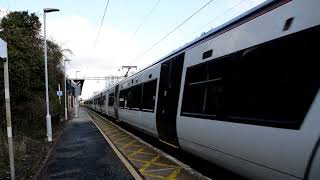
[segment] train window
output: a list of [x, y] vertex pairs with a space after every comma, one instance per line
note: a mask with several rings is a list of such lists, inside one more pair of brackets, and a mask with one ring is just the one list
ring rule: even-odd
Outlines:
[[108, 106], [111, 106], [109, 107], [114, 106], [114, 93], [110, 93], [109, 95]]
[[206, 116], [211, 116], [215, 117], [221, 113], [220, 109], [223, 102], [223, 95], [224, 85], [222, 76], [224, 69], [224, 65], [228, 57], [221, 59], [201, 64], [191, 68], [188, 68], [186, 78], [184, 97], [183, 101], [182, 114], [187, 115], [197, 116], [201, 115]]
[[150, 81], [143, 84], [142, 104], [141, 106], [142, 110], [153, 111], [154, 111], [155, 101], [156, 93], [157, 81], [156, 79], [151, 81]]
[[107, 96], [103, 95], [101, 101], [101, 105], [105, 105], [105, 101], [106, 97]]
[[301, 123], [319, 88], [319, 79], [316, 72], [319, 64], [316, 60], [316, 37], [319, 42], [319, 35], [311, 35], [304, 32], [292, 36], [286, 37], [259, 46], [247, 53], [245, 52], [235, 63], [230, 73], [232, 72], [227, 88], [228, 100], [228, 114], [230, 118], [239, 119], [244, 119], [261, 121], [278, 126], [283, 126], [295, 128], [300, 127]]
[[197, 65], [191, 68], [188, 68], [188, 73], [186, 74], [189, 74], [186, 81], [189, 83], [205, 81], [207, 78], [207, 63], [202, 64], [198, 65]]
[[213, 50], [211, 50], [213, 49], [209, 50], [203, 53], [202, 59], [204, 59], [208, 58], [212, 56]]
[[133, 109], [140, 109], [141, 103], [141, 92], [142, 86], [141, 84], [139, 85], [133, 86], [129, 89], [128, 94], [128, 100], [127, 104], [128, 108]]
[[131, 108], [132, 106], [132, 101], [133, 97], [132, 99], [133, 94], [132, 96], [132, 90], [131, 92], [132, 87], [131, 87], [127, 89], [127, 108]]
[[121, 90], [119, 96], [119, 107], [123, 109], [124, 108], [126, 107], [128, 95], [128, 89], [123, 89], [125, 90]]
[[186, 78], [181, 114], [183, 116], [187, 116], [243, 123], [293, 129], [299, 129], [302, 122], [320, 87], [320, 79], [317, 73], [320, 64], [317, 57], [317, 48], [316, 44], [320, 41], [320, 32], [319, 27], [312, 30], [307, 30], [288, 36], [262, 44], [250, 49], [237, 52], [227, 57], [217, 59], [194, 66], [187, 69]]

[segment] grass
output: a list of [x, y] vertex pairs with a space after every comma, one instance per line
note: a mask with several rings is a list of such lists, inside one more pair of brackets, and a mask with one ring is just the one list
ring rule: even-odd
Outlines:
[[[29, 176], [33, 174], [34, 168], [35, 166], [39, 166], [39, 160], [44, 159], [47, 154], [48, 149], [49, 145], [46, 141], [46, 129], [40, 130], [38, 128], [31, 128], [28, 133], [20, 134], [15, 134], [13, 139], [14, 143], [14, 153], [15, 163], [16, 179], [25, 179]], [[0, 179], [9, 179], [10, 175], [8, 152], [7, 145], [0, 141]], [[59, 125], [54, 127], [55, 133], [57, 133], [63, 129], [62, 123]], [[4, 137], [0, 137], [3, 141]]]
[[8, 175], [9, 171], [9, 163], [7, 153], [4, 153], [6, 149], [4, 145], [1, 145], [0, 150], [0, 179], [4, 179], [4, 178], [8, 177], [9, 173]]

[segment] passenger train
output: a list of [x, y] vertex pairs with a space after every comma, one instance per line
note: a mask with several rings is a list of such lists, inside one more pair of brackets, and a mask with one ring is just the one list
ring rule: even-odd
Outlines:
[[305, 179], [320, 180], [320, 21], [320, 0], [269, 0], [225, 24], [212, 30], [161, 59], [150, 66], [116, 84], [112, 87], [85, 101], [85, 105], [92, 108], [157, 138], [162, 142], [174, 147], [180, 148], [250, 179], [275, 180], [294, 180]]

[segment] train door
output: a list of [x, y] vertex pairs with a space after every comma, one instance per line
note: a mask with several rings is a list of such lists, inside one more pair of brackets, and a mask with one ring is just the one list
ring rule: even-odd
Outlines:
[[118, 104], [119, 100], [119, 85], [116, 85], [115, 89], [114, 100], [114, 114], [116, 119], [118, 120], [119, 118], [118, 112], [119, 102]]
[[157, 128], [160, 140], [175, 147], [179, 146], [178, 145], [176, 123], [177, 109], [179, 97], [180, 88], [182, 72], [184, 59], [184, 53], [177, 56], [161, 64], [161, 68], [160, 77], [157, 108], [156, 118]]
[[100, 93], [99, 102], [99, 109], [102, 113], [103, 110], [102, 106], [103, 108], [103, 93]]

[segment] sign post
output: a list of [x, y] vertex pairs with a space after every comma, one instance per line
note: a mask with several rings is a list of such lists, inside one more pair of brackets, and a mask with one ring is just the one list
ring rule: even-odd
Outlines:
[[[59, 99], [59, 104], [61, 104], [61, 100], [62, 92], [60, 89], [60, 84], [58, 84], [58, 88], [57, 95]], [[59, 91], [59, 95], [58, 93]]]
[[4, 77], [5, 97], [6, 114], [7, 126], [8, 143], [9, 151], [10, 169], [11, 175], [11, 179], [14, 180], [15, 178], [14, 158], [13, 144], [12, 133], [11, 116], [10, 101], [9, 82], [8, 63], [7, 47], [7, 43], [0, 38], [0, 58], [3, 63], [4, 61]]
[[62, 95], [63, 97], [63, 91], [57, 91], [57, 96], [61, 97]]

